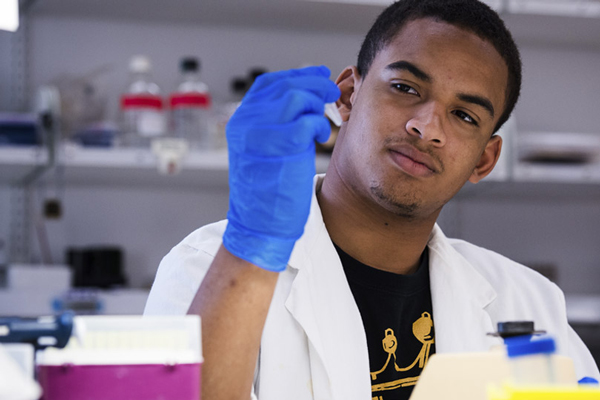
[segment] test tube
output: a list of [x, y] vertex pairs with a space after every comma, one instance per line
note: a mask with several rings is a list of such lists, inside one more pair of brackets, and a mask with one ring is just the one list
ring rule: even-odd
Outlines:
[[340, 127], [342, 123], [342, 118], [337, 107], [336, 103], [326, 103], [325, 106], [325, 115], [329, 117], [329, 118], [336, 126]]
[[530, 336], [517, 336], [517, 337], [505, 339], [512, 378], [514, 385], [541, 386], [551, 385], [556, 383], [556, 375], [554, 370], [552, 354], [556, 352], [556, 346], [554, 340], [548, 336], [537, 338]]

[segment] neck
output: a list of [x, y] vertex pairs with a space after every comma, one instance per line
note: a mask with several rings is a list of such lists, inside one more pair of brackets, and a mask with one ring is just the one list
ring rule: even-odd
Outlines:
[[371, 199], [362, 197], [344, 183], [334, 166], [331, 165], [320, 189], [316, 194], [325, 224], [332, 241], [352, 257], [365, 264], [378, 269], [399, 274], [408, 274], [413, 273], [417, 270], [420, 258], [426, 246], [440, 209], [434, 215], [424, 218], [399, 216], [385, 209]]

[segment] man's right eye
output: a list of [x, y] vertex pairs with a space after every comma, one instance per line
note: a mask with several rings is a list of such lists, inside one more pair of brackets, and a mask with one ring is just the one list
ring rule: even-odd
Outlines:
[[417, 95], [418, 96], [419, 94], [415, 89], [408, 85], [400, 83], [396, 83], [392, 85], [394, 88], [402, 92], [409, 94]]

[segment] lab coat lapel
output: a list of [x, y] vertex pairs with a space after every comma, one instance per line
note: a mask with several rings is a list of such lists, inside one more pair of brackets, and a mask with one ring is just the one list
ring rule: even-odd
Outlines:
[[436, 346], [436, 353], [450, 352], [487, 351], [492, 345], [500, 343], [496, 339], [485, 334], [496, 330], [489, 315], [485, 309], [496, 297], [496, 292], [488, 281], [459, 253], [452, 246], [439, 227], [435, 225], [428, 245], [430, 253], [430, 274]]
[[290, 259], [289, 266], [298, 270], [285, 306], [306, 333], [309, 344], [309, 353], [314, 399], [342, 399], [346, 400], [372, 398], [369, 377], [369, 365], [365, 333], [359, 311], [349, 287], [338, 255], [331, 241], [324, 225], [316, 197], [313, 196], [310, 215], [303, 236], [297, 243]]
[[[313, 195], [310, 215], [306, 225], [304, 235], [297, 242], [289, 262], [289, 267], [297, 270], [291, 289], [285, 304], [286, 308], [306, 333], [307, 338], [314, 399], [366, 399], [371, 397], [371, 393], [367, 344], [361, 317], [347, 282], [341, 263], [324, 225], [316, 197]], [[498, 340], [485, 335], [495, 330], [490, 317], [485, 309], [496, 297], [496, 293], [488, 281], [461, 255], [454, 248], [436, 224], [428, 244], [430, 251], [430, 277], [437, 352], [485, 351]]]

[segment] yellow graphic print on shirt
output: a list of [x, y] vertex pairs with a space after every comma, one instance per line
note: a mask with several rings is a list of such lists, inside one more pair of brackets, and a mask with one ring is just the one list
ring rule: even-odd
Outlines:
[[[412, 386], [416, 384], [421, 371], [427, 362], [434, 339], [431, 335], [433, 324], [430, 313], [424, 312], [418, 320], [414, 322], [412, 327], [413, 335], [423, 344], [420, 352], [412, 364], [406, 367], [399, 367], [396, 362], [396, 352], [398, 344], [396, 337], [392, 329], [386, 329], [384, 337], [382, 341], [383, 349], [388, 354], [387, 361], [381, 369], [375, 372], [371, 372], [371, 377], [372, 381], [376, 380], [378, 375], [387, 369], [392, 357], [394, 358], [393, 366], [397, 372], [409, 371], [416, 367], [419, 369], [415, 371], [414, 376], [400, 379], [389, 382], [372, 384], [372, 392], [391, 390], [401, 387]], [[375, 400], [381, 400], [380, 395], [372, 399]]]

